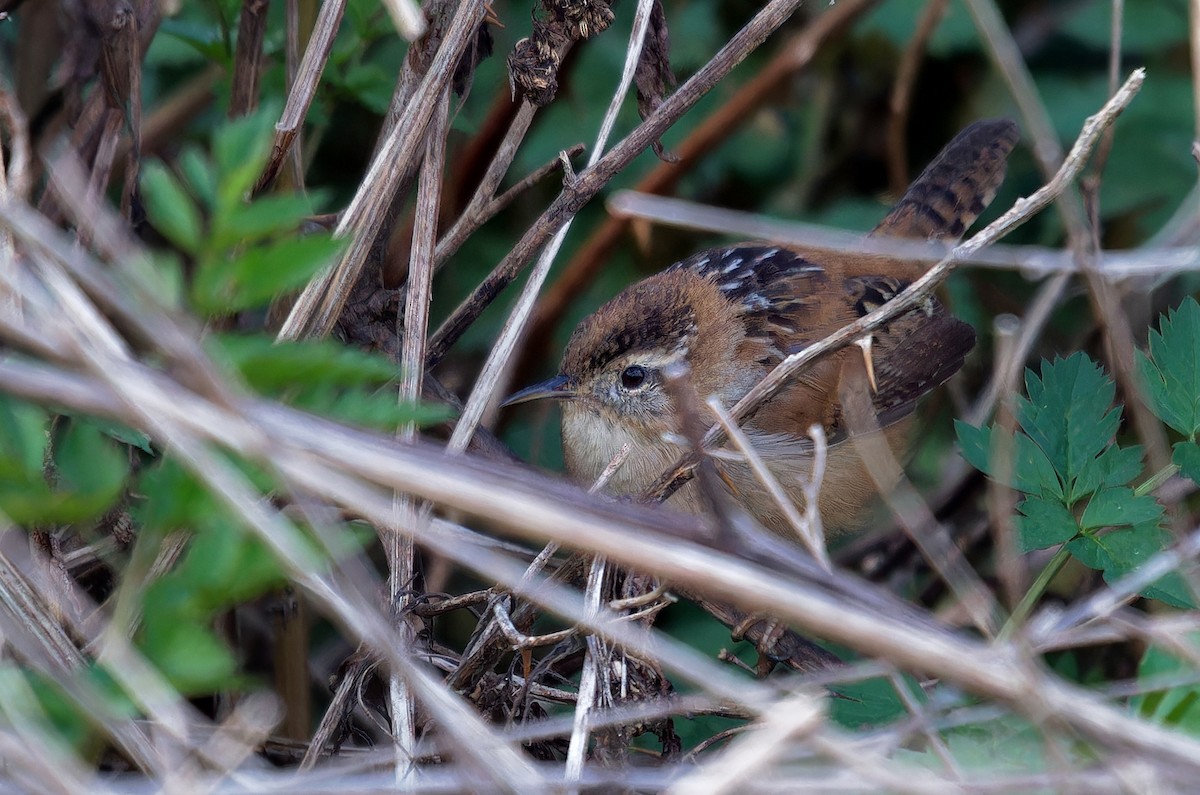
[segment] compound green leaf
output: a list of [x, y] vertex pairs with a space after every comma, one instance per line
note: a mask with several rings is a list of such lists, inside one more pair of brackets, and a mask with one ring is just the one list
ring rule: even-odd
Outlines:
[[1135, 495], [1132, 489], [1125, 487], [1111, 487], [1100, 490], [1092, 496], [1080, 519], [1080, 524], [1086, 531], [1103, 527], [1117, 527], [1129, 525], [1138, 525], [1149, 522], [1157, 523], [1163, 512], [1163, 507], [1150, 495]]
[[1195, 299], [1189, 297], [1176, 309], [1161, 317], [1158, 330], [1151, 330], [1149, 334], [1149, 355], [1139, 354], [1138, 368], [1148, 394], [1150, 407], [1159, 418], [1189, 439], [1195, 439], [1200, 430], [1200, 306]]
[[1069, 541], [1079, 533], [1080, 528], [1073, 515], [1059, 500], [1030, 496], [1018, 506], [1020, 516], [1015, 517], [1020, 540], [1020, 546], [1025, 551], [1049, 547]]
[[1116, 387], [1098, 365], [1080, 351], [1066, 358], [1042, 363], [1040, 375], [1027, 370], [1026, 379], [1028, 398], [1018, 398], [1018, 419], [1022, 428], [1046, 456], [1064, 483], [1068, 505], [1083, 496], [1076, 493], [1075, 482], [1090, 464], [1109, 444], [1120, 423], [1120, 410], [1111, 407]]
[[1180, 442], [1174, 445], [1172, 459], [1173, 463], [1179, 467], [1181, 474], [1191, 479], [1196, 483], [1200, 485], [1200, 445], [1195, 442]]

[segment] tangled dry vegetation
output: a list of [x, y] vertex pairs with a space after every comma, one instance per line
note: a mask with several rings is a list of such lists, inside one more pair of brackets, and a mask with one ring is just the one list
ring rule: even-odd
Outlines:
[[[926, 480], [898, 488], [863, 535], [815, 555], [727, 516], [705, 520], [585, 491], [523, 461], [536, 417], [497, 432], [497, 397], [544, 366], [630, 232], [645, 244], [653, 225], [857, 250], [860, 236], [669, 199], [751, 120], [812, 74], [849, 70], [855, 26], [886, 13], [909, 21], [879, 133], [892, 187], [907, 183], [910, 114], [921, 113], [918, 72], [950, 3], [854, 0], [809, 7], [781, 0], [746, 9], [732, 33], [674, 84], [670, 30], [699, 24], [688, 3], [545, 0], [534, 7], [462, 1], [222, 0], [183, 12], [165, 0], [0, 1], [8, 77], [0, 73], [0, 504], [6, 519], [0, 542], [0, 790], [47, 792], [328, 792], [1184, 791], [1200, 774], [1196, 479], [1200, 470], [1200, 307], [1186, 301], [1200, 231], [1194, 201], [1178, 201], [1154, 239], [1108, 252], [1102, 185], [1114, 146], [1113, 123], [1156, 79], [1122, 60], [1122, 2], [1112, 4], [1106, 96], [1077, 119], [1065, 154], [1021, 47], [992, 0], [968, 0], [956, 11], [998, 98], [975, 105], [1019, 114], [1034, 182], [992, 222], [953, 251], [871, 242], [932, 263], [929, 273], [895, 300], [787, 360], [699, 442], [711, 447], [813, 361], [892, 319], [968, 269], [1004, 269], [1016, 296], [992, 312], [960, 281], [947, 300], [989, 339], [951, 393], [963, 455], [937, 433], [916, 464]], [[323, 91], [377, 98], [382, 125], [352, 190], [316, 199], [330, 140], [356, 141], [349, 119], [320, 117]], [[556, 105], [599, 92], [599, 127], [582, 147], [556, 137], [540, 166], [516, 170]], [[1045, 210], [1063, 247], [991, 245]], [[180, 77], [152, 55], [165, 37], [186, 41], [211, 62]], [[409, 42], [397, 76], [350, 68], [379, 40]], [[573, 222], [609, 196], [612, 216], [586, 215], [586, 242], [557, 264]], [[1054, 322], [1106, 367], [1079, 353], [1039, 366], [1061, 343]], [[203, 39], [191, 14], [210, 15], [226, 39]], [[584, 71], [599, 46], [614, 54], [610, 72]], [[1200, 74], [1200, 40], [1174, 51]], [[488, 61], [496, 37], [515, 28], [520, 39]], [[487, 100], [467, 133], [468, 97]], [[661, 481], [689, 476], [699, 451]], [[813, 173], [804, 193], [833, 176]]]

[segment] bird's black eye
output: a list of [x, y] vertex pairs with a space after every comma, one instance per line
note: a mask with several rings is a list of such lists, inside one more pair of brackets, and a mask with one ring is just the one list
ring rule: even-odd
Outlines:
[[639, 365], [631, 365], [623, 370], [620, 376], [622, 385], [625, 389], [635, 389], [643, 385], [647, 374], [645, 368]]

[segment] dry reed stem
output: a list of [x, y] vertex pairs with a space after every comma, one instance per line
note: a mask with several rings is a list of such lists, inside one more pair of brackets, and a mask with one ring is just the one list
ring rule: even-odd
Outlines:
[[[944, 245], [903, 239], [867, 236], [862, 233], [799, 221], [775, 219], [761, 214], [714, 207], [682, 199], [623, 190], [616, 193], [606, 202], [610, 212], [618, 217], [650, 221], [670, 227], [784, 244], [815, 252], [825, 251], [888, 256], [932, 264], [939, 262], [947, 253]], [[1116, 281], [1148, 276], [1164, 276], [1200, 270], [1200, 250], [1193, 246], [1145, 247], [1133, 250], [1103, 250], [1096, 271], [1103, 278]], [[996, 244], [962, 257], [961, 266], [1017, 271], [1030, 278], [1079, 273], [1081, 269], [1074, 254], [1041, 246]]]
[[392, 202], [406, 173], [410, 173], [424, 141], [424, 134], [439, 97], [447, 87], [460, 58], [474, 38], [477, 27], [483, 17], [482, 0], [464, 0], [458, 7], [443, 40], [396, 126], [390, 132], [338, 224], [336, 234], [349, 240], [348, 249], [333, 267], [324, 271], [311, 281], [298, 298], [279, 334], [280, 339], [326, 336], [337, 321], [351, 288], [360, 275], [368, 254], [385, 222]]
[[744, 456], [754, 475], [773, 500], [803, 545], [826, 571], [832, 570], [823, 534], [808, 521], [809, 507], [816, 501], [814, 496], [806, 495], [805, 516], [801, 516], [795, 505], [787, 496], [781, 485], [757, 452], [749, 438], [729, 417], [716, 396], [710, 396], [706, 402], [717, 422], [729, 438], [733, 446]]
[[291, 84], [286, 103], [277, 124], [272, 152], [253, 190], [254, 195], [263, 192], [273, 184], [285, 160], [298, 140], [305, 117], [314, 97], [324, 69], [328, 61], [338, 29], [345, 10], [346, 0], [324, 0], [296, 75]]

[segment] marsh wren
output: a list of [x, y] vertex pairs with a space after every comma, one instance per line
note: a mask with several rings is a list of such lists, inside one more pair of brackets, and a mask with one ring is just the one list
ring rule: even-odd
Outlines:
[[[785, 357], [821, 339], [890, 300], [924, 272], [922, 264], [880, 255], [847, 254], [761, 244], [743, 244], [700, 252], [628, 288], [579, 324], [568, 343], [558, 375], [510, 396], [505, 405], [541, 398], [563, 399], [562, 434], [566, 465], [574, 478], [590, 484], [627, 444], [631, 453], [609, 482], [610, 492], [635, 495], [643, 491], [681, 456], [679, 416], [664, 382], [664, 370], [675, 363], [687, 365], [695, 392], [731, 407]], [[864, 355], [869, 357], [873, 405], [879, 425], [894, 453], [906, 451], [915, 401], [957, 373], [975, 341], [975, 333], [933, 298], [874, 332], [869, 349], [845, 348], [818, 361], [745, 423], [744, 430], [791, 500], [803, 509], [800, 479], [808, 477], [813, 453], [805, 431], [815, 422], [823, 427], [830, 446], [818, 506], [828, 531], [853, 529], [876, 489], [852, 443], [839, 388], [851, 366], [862, 372]], [[991, 201], [1004, 176], [1005, 160], [1018, 138], [1016, 126], [1006, 119], [974, 122], [956, 136], [913, 183], [871, 235], [926, 240], [956, 241]], [[725, 455], [716, 463], [734, 498], [768, 528], [787, 533], [786, 519], [746, 465]], [[671, 497], [670, 504], [692, 511], [703, 510], [697, 482], [692, 480]]]

